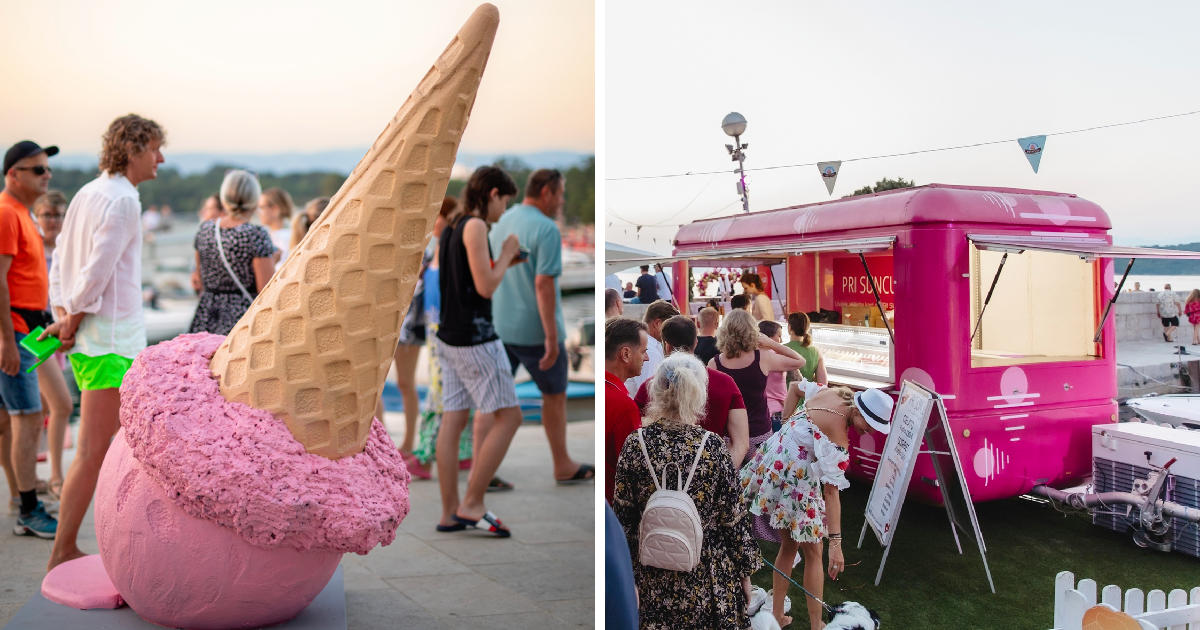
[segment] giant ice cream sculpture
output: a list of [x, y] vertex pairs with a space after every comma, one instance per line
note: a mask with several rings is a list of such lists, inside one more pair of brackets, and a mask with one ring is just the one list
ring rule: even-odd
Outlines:
[[390, 544], [408, 508], [408, 471], [373, 410], [397, 342], [400, 323], [411, 299], [425, 249], [499, 24], [497, 8], [486, 3], [475, 11], [336, 194], [328, 208], [226, 338], [207, 334], [185, 335], [142, 351], [121, 385], [121, 426], [103, 465], [95, 499], [96, 532], [104, 569], [120, 596], [144, 619], [164, 626], [192, 628], [253, 628], [287, 621], [301, 612], [327, 584], [344, 552], [364, 554], [378, 544]]

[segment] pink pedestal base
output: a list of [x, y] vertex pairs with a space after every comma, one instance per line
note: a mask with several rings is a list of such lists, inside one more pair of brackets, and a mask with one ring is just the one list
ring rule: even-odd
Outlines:
[[123, 599], [113, 584], [106, 571], [99, 555], [89, 555], [59, 565], [47, 574], [43, 580], [41, 588], [42, 595], [51, 601], [66, 606], [82, 610], [97, 609], [115, 609], [124, 604]]
[[[326, 585], [336, 569], [342, 554], [316, 551], [301, 552], [285, 547], [267, 550], [251, 545], [235, 532], [182, 511], [132, 455], [123, 430], [117, 433], [103, 464], [95, 499], [96, 532], [104, 567], [120, 595], [143, 619], [163, 626], [196, 629], [254, 628], [288, 621], [306, 608]], [[253, 513], [242, 516], [253, 520]]]

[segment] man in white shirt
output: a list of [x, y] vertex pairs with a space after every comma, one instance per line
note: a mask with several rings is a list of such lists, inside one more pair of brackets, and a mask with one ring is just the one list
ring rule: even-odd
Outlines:
[[103, 138], [99, 177], [82, 188], [73, 198], [54, 253], [49, 294], [58, 321], [47, 329], [47, 334], [60, 338], [81, 391], [81, 416], [77, 454], [68, 471], [62, 493], [58, 533], [47, 569], [85, 555], [76, 544], [77, 533], [94, 493], [101, 465], [113, 436], [119, 428], [120, 386], [123, 376], [146, 343], [141, 290], [141, 251], [142, 229], [137, 184], [157, 178], [157, 166], [164, 161], [161, 150], [166, 134], [156, 122], [131, 114], [114, 120]]
[[662, 300], [658, 300], [648, 306], [643, 320], [647, 327], [647, 332], [649, 336], [646, 352], [647, 357], [640, 375], [626, 380], [625, 383], [631, 397], [636, 395], [642, 383], [653, 376], [658, 365], [665, 358], [661, 338], [661, 329], [664, 322], [672, 317], [680, 314], [672, 303]]
[[1179, 325], [1179, 314], [1184, 310], [1179, 302], [1177, 294], [1171, 290], [1171, 284], [1166, 284], [1163, 291], [1157, 297], [1156, 310], [1164, 328], [1164, 340], [1169, 343], [1175, 343], [1174, 334]]

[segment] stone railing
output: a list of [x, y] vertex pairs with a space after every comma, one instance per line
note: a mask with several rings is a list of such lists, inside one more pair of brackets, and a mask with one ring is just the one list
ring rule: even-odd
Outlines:
[[[1157, 300], [1160, 292], [1126, 292], [1122, 293], [1114, 308], [1116, 314], [1117, 342], [1134, 341], [1162, 341], [1163, 329], [1161, 321], [1156, 312]], [[1179, 318], [1181, 323], [1176, 333], [1176, 340], [1183, 344], [1191, 344], [1192, 326], [1181, 311]], [[1182, 308], [1189, 292], [1174, 291]]]

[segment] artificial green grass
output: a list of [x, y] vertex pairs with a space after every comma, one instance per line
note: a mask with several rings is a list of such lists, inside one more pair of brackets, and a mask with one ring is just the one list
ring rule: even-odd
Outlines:
[[[963, 554], [958, 554], [945, 510], [908, 501], [901, 512], [879, 587], [873, 586], [883, 551], [872, 531], [868, 531], [861, 550], [856, 548], [870, 487], [858, 481], [841, 494], [844, 556], [848, 567], [836, 582], [826, 580], [823, 600], [832, 605], [850, 599], [880, 613], [883, 628], [914, 629], [1047, 629], [1053, 626], [1054, 581], [1058, 571], [1072, 571], [1076, 580], [1094, 578], [1099, 590], [1110, 583], [1125, 589], [1190, 589], [1200, 585], [1200, 559], [1174, 552], [1164, 553], [1135, 547], [1129, 535], [1108, 531], [1077, 515], [1064, 515], [1048, 505], [1018, 498], [975, 504], [996, 592], [990, 593], [980, 553], [971, 536], [962, 537]], [[804, 594], [791, 585], [793, 630], [807, 629]], [[766, 565], [751, 578], [754, 584], [771, 589], [772, 569]], [[760, 543], [764, 558], [773, 562], [779, 545]], [[802, 584], [802, 565], [795, 568], [792, 578]]]

